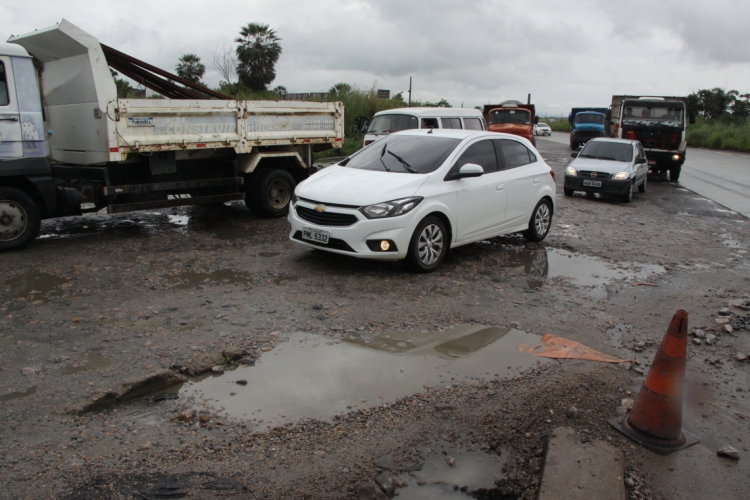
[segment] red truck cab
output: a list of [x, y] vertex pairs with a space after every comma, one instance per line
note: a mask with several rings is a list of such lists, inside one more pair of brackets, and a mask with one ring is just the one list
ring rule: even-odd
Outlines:
[[500, 104], [489, 104], [484, 106], [483, 113], [488, 126], [488, 131], [507, 133], [517, 135], [526, 139], [530, 142], [535, 145], [535, 141], [533, 135], [533, 125], [538, 122], [538, 118], [535, 114], [535, 106], [532, 104], [523, 104], [518, 101], [506, 101]]

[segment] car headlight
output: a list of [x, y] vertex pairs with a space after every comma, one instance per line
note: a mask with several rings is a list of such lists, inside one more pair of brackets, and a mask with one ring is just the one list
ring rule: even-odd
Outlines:
[[567, 176], [568, 175], [573, 176], [577, 176], [577, 170], [571, 166], [568, 166], [565, 172]]
[[618, 180], [624, 180], [629, 178], [630, 176], [631, 175], [627, 172], [619, 172], [613, 175], [613, 179]]
[[404, 215], [414, 209], [423, 199], [423, 197], [410, 197], [376, 204], [360, 208], [360, 212], [369, 219], [374, 219]]

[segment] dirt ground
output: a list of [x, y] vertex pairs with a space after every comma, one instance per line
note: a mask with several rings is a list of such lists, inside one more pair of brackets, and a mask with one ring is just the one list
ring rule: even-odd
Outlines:
[[[562, 197], [562, 172], [570, 160], [568, 147], [540, 139], [539, 150], [557, 173], [558, 197], [551, 233], [541, 246], [510, 236], [453, 249], [435, 274], [413, 275], [396, 263], [372, 262], [309, 250], [288, 241], [288, 221], [259, 219], [238, 203], [212, 208], [192, 207], [113, 216], [97, 215], [44, 222], [40, 239], [23, 251], [1, 255], [0, 266], [0, 476], [4, 498], [334, 498], [383, 498], [384, 492], [404, 498], [534, 498], [539, 484], [545, 438], [556, 426], [572, 426], [584, 440], [604, 439], [625, 451], [630, 498], [747, 499], [750, 482], [749, 424], [750, 354], [750, 228], [746, 219], [675, 184], [649, 176], [648, 191], [629, 204], [580, 196]], [[356, 402], [330, 419], [294, 419], [226, 416], [219, 401], [190, 397], [172, 387], [215, 367], [274, 363], [273, 353], [300, 333], [321, 336], [327, 342], [377, 342], [396, 332], [413, 331], [429, 337], [462, 325], [515, 328], [529, 333], [561, 336], [634, 363], [613, 365], [583, 361], [549, 361], [517, 372], [488, 367], [486, 376], [454, 377], [396, 397]], [[669, 456], [658, 456], [635, 445], [607, 425], [636, 395], [675, 310], [688, 310], [690, 331], [683, 427], [702, 438], [699, 444]], [[417, 469], [436, 458], [469, 463], [478, 452], [496, 460], [495, 484], [480, 490], [454, 480], [420, 479]], [[740, 453], [737, 461], [717, 456], [718, 449], [730, 445]], [[311, 348], [306, 363], [315, 364], [317, 352]]]

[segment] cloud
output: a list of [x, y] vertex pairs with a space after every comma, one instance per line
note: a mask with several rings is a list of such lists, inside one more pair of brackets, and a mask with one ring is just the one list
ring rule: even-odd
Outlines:
[[197, 53], [207, 66], [205, 81], [214, 86], [221, 79], [208, 60], [218, 46], [231, 46], [241, 26], [250, 22], [268, 23], [278, 34], [283, 50], [273, 85], [284, 85], [290, 92], [323, 91], [341, 80], [366, 89], [374, 85], [397, 92], [406, 90], [413, 76], [414, 98], [430, 100], [448, 99], [453, 105], [471, 106], [512, 98], [524, 100], [529, 92], [542, 113], [564, 114], [573, 105], [607, 106], [612, 94], [682, 95], [701, 88], [728, 86], [748, 93], [750, 88], [738, 88], [750, 78], [750, 44], [746, 43], [746, 19], [750, 18], [750, 4], [718, 0], [709, 4], [695, 0], [657, 2], [632, 0], [627, 4], [585, 0], [575, 3], [538, 0], [533, 3], [495, 0], [400, 0], [315, 0], [226, 0], [218, 4], [186, 0], [145, 1], [71, 0], [64, 2], [29, 0], [0, 8], [6, 22], [0, 28], [0, 37], [51, 25], [64, 17], [109, 45], [172, 72], [181, 54]]

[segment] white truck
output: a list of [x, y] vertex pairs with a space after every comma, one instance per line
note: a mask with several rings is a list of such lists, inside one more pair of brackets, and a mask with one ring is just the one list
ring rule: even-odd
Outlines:
[[[205, 98], [207, 94], [222, 96], [203, 88], [207, 93], [173, 84], [186, 81], [100, 44], [95, 38], [64, 19], [55, 26], [12, 38], [0, 46], [0, 251], [22, 248], [37, 236], [42, 219], [102, 210], [112, 213], [186, 205], [222, 203], [242, 199], [250, 209], [270, 218], [286, 215], [295, 185], [311, 173], [313, 152], [343, 146], [344, 112], [342, 103], [247, 101]], [[176, 98], [120, 99], [109, 66], [115, 67], [135, 79]]]

